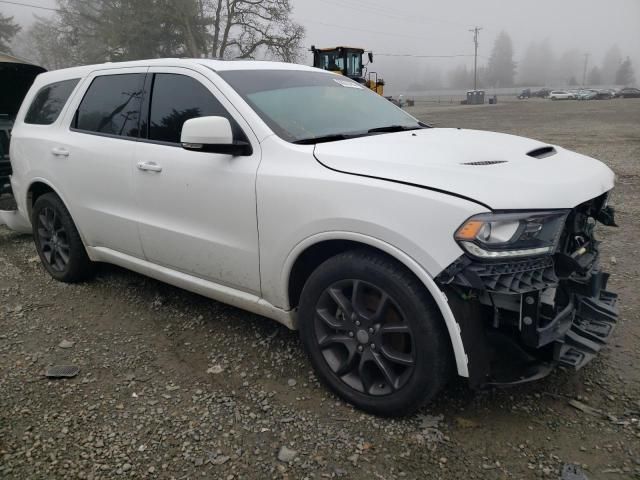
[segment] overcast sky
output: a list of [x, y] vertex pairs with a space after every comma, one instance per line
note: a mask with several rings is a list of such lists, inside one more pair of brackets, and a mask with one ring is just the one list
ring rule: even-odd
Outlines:
[[[497, 34], [504, 29], [513, 39], [516, 61], [521, 57], [530, 42], [548, 39], [558, 55], [567, 50], [575, 48], [590, 55], [591, 65], [600, 64], [605, 51], [614, 44], [618, 44], [623, 54], [631, 56], [637, 76], [640, 81], [640, 0], [445, 0], [291, 0], [294, 6], [294, 18], [307, 29], [306, 47], [343, 45], [358, 46], [377, 53], [374, 68], [384, 74], [385, 79], [405, 84], [409, 81], [406, 77], [418, 75], [428, 69], [448, 69], [460, 63], [473, 64], [472, 56], [452, 59], [428, 59], [385, 57], [381, 54], [444, 55], [469, 55], [473, 53], [472, 33], [467, 31], [476, 24], [484, 29], [480, 32], [479, 63], [485, 63]], [[17, 21], [27, 24], [31, 21], [34, 12], [46, 16], [48, 12], [0, 3], [0, 9], [4, 14], [15, 15]], [[56, 7], [56, 0], [14, 0], [21, 2], [50, 7]]]

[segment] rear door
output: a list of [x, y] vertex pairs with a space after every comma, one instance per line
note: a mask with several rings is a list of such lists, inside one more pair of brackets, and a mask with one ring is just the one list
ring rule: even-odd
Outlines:
[[[136, 166], [133, 175], [140, 235], [146, 258], [151, 262], [257, 295], [260, 289], [255, 183], [261, 152], [259, 144], [246, 122], [206, 76], [185, 68], [150, 68], [151, 88], [150, 104], [143, 109], [149, 116], [148, 123], [144, 121], [136, 153]], [[225, 116], [230, 120], [236, 139], [245, 139], [253, 145], [252, 156], [237, 156], [185, 150], [179, 145], [182, 126], [187, 119], [202, 116]]]
[[55, 173], [55, 184], [61, 190], [87, 245], [98, 247], [105, 247], [137, 257], [143, 257], [135, 216], [132, 176], [134, 157], [139, 131], [140, 112], [144, 90], [147, 67], [96, 71], [83, 82], [83, 92], [77, 95], [67, 114], [64, 134], [57, 135], [54, 142], [49, 145], [50, 170]]

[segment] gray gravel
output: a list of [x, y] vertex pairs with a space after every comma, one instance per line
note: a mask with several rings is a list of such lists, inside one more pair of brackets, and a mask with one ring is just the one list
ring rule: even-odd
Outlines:
[[[0, 478], [192, 478], [241, 479], [284, 478], [449, 479], [558, 478], [566, 464], [578, 465], [592, 479], [640, 478], [640, 398], [638, 298], [640, 271], [637, 218], [640, 201], [640, 101], [605, 102], [523, 102], [481, 107], [415, 108], [418, 116], [441, 124], [496, 129], [547, 139], [604, 159], [617, 170], [619, 187], [616, 195], [621, 229], [606, 232], [605, 267], [613, 272], [612, 286], [622, 294], [622, 319], [611, 348], [580, 373], [558, 372], [538, 383], [508, 390], [469, 392], [461, 382], [454, 382], [436, 402], [410, 418], [390, 420], [366, 415], [344, 404], [319, 384], [302, 353], [296, 334], [270, 321], [113, 267], [102, 266], [94, 282], [68, 286], [48, 279], [40, 265], [30, 238], [0, 229]], [[82, 371], [73, 379], [48, 380], [42, 374], [50, 365], [77, 365]]]

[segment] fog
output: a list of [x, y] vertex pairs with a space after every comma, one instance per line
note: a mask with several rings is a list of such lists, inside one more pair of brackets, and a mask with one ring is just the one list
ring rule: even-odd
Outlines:
[[[602, 65], [605, 54], [613, 45], [617, 45], [623, 58], [630, 57], [638, 80], [640, 76], [640, 0], [538, 0], [529, 2], [497, 0], [452, 0], [446, 1], [404, 0], [392, 2], [383, 0], [291, 0], [294, 7], [293, 18], [306, 28], [304, 48], [344, 45], [361, 47], [374, 52], [374, 64], [369, 67], [383, 75], [390, 92], [401, 92], [417, 82], [447, 86], [447, 72], [463, 65], [473, 68], [473, 34], [468, 30], [477, 25], [482, 28], [479, 35], [478, 66], [486, 65], [498, 33], [504, 31], [511, 37], [516, 67], [515, 82], [521, 83], [518, 66], [521, 62], [529, 45], [546, 41], [556, 60], [568, 52], [576, 59], [573, 76], [582, 79], [584, 54], [588, 54], [588, 68]], [[16, 21], [27, 27], [35, 14], [46, 17], [50, 12], [0, 2], [0, 13], [14, 16]], [[57, 7], [54, 0], [24, 0], [24, 3], [46, 7]], [[452, 58], [422, 58], [389, 55], [456, 56]], [[304, 63], [311, 63], [311, 55], [305, 52], [301, 58]]]
[[[503, 30], [512, 37], [516, 64], [521, 60], [529, 43], [547, 40], [557, 58], [568, 50], [578, 50], [580, 54], [589, 53], [588, 67], [601, 64], [606, 51], [613, 45], [619, 45], [623, 57], [630, 56], [636, 72], [636, 80], [640, 75], [640, 0], [545, 0], [527, 1], [483, 0], [455, 0], [441, 1], [403, 0], [394, 2], [379, 0], [296, 0], [295, 17], [307, 28], [306, 44], [318, 46], [340, 44], [358, 46], [382, 54], [443, 55], [473, 55], [473, 34], [467, 31], [475, 26], [483, 27], [479, 35], [478, 65], [486, 64], [497, 35]], [[465, 57], [430, 59], [403, 57], [384, 57], [377, 54], [371, 67], [382, 73], [391, 91], [402, 91], [417, 77], [429, 75], [433, 71], [447, 71], [463, 63], [473, 68], [473, 56]]]

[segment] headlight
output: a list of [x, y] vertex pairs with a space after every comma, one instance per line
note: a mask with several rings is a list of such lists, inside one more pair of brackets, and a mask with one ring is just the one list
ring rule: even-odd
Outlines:
[[554, 253], [564, 226], [569, 210], [555, 211], [481, 214], [470, 218], [456, 231], [455, 238], [466, 251], [473, 256], [484, 259], [496, 259], [542, 255]]

